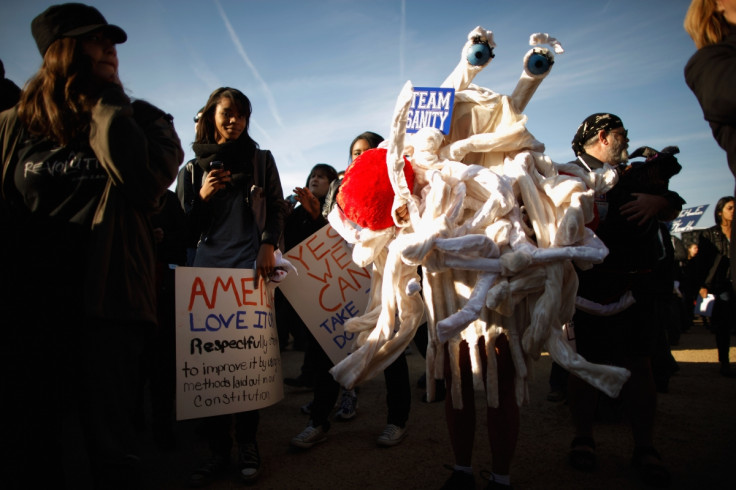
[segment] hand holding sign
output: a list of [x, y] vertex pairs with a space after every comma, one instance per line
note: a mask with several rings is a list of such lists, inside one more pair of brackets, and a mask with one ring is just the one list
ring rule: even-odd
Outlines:
[[179, 420], [252, 410], [274, 404], [283, 398], [283, 389], [279, 346], [273, 312], [273, 288], [256, 288], [254, 271], [247, 269], [226, 269], [179, 267], [176, 271], [176, 306], [177, 392], [177, 419]]

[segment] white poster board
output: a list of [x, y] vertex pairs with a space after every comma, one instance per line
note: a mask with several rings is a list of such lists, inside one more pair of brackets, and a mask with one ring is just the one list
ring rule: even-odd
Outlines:
[[177, 420], [196, 418], [253, 410], [271, 405], [283, 399], [283, 382], [278, 337], [273, 311], [273, 290], [264, 287], [254, 288], [254, 270], [244, 269], [177, 267], [176, 272], [176, 363], [177, 367], [176, 410]]
[[321, 229], [284, 254], [284, 258], [297, 268], [298, 275], [291, 273], [281, 283], [279, 287], [332, 361], [336, 364], [350, 353], [356, 334], [344, 332], [344, 322], [351, 318], [362, 315], [368, 302], [371, 279], [371, 273], [369, 269], [356, 265], [352, 260], [352, 252], [347, 243], [329, 224]]

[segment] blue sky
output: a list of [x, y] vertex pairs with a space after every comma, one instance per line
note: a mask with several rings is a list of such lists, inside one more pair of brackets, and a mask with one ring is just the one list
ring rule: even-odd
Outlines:
[[[496, 57], [473, 83], [510, 95], [520, 76], [530, 33], [545, 32], [558, 39], [565, 49], [527, 107], [528, 127], [554, 161], [563, 162], [573, 159], [570, 142], [579, 123], [592, 112], [614, 112], [622, 118], [629, 132], [630, 147], [679, 145], [683, 171], [671, 181], [671, 188], [683, 196], [687, 207], [711, 204], [698, 226], [713, 225], [712, 208], [719, 197], [734, 193], [734, 179], [727, 167], [725, 153], [715, 143], [694, 96], [684, 83], [683, 68], [695, 47], [681, 26], [689, 0], [633, 0], [544, 2], [537, 0], [455, 0], [449, 3], [431, 0], [144, 0], [103, 0], [87, 2], [128, 33], [128, 41], [118, 47], [121, 80], [131, 96], [146, 99], [172, 114], [188, 160], [192, 156], [193, 116], [218, 86], [232, 86], [245, 92], [252, 102], [251, 136], [276, 157], [285, 193], [304, 183], [311, 166], [322, 161], [344, 170], [348, 159], [348, 145], [354, 136], [367, 129], [387, 136], [395, 99], [407, 79], [417, 86], [438, 86], [455, 67], [468, 32], [479, 25], [494, 32]], [[52, 3], [35, 0], [5, 0], [0, 8], [0, 55], [8, 77], [21, 86], [39, 68], [41, 59], [29, 30], [31, 19]]]

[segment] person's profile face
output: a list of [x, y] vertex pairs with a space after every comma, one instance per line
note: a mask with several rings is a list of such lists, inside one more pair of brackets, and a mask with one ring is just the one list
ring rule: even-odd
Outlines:
[[619, 128], [608, 131], [606, 137], [609, 143], [607, 149], [606, 162], [612, 165], [622, 164], [628, 162], [628, 132], [622, 128]]
[[732, 24], [736, 24], [736, 0], [716, 0], [716, 10], [721, 13], [728, 23]]
[[723, 221], [727, 221], [729, 222], [733, 221], [734, 209], [734, 201], [728, 201], [724, 206], [721, 213], [722, 223]]
[[82, 52], [90, 59], [92, 67], [92, 74], [96, 81], [102, 83], [117, 82], [118, 62], [117, 54], [115, 45], [111, 39], [104, 34], [102, 30], [98, 30], [79, 38]]
[[229, 141], [237, 140], [243, 132], [245, 128], [245, 117], [230, 98], [221, 97], [216, 106], [214, 115], [215, 129], [215, 141], [219, 144]]

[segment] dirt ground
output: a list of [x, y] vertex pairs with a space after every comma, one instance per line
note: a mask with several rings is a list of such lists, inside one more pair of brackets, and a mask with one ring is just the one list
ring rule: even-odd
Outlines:
[[[423, 403], [416, 381], [424, 371], [424, 361], [412, 344], [412, 353], [408, 358], [414, 393], [407, 437], [400, 445], [387, 449], [378, 447], [375, 442], [385, 423], [385, 385], [381, 376], [360, 386], [358, 416], [349, 422], [334, 422], [327, 441], [307, 451], [291, 450], [289, 440], [303, 429], [308, 420], [298, 409], [312, 398], [312, 392], [285, 387], [285, 398], [277, 404], [261, 411], [259, 443], [263, 465], [261, 479], [251, 488], [274, 489], [438, 489], [451, 474], [442, 466], [453, 462], [441, 403]], [[736, 380], [719, 376], [714, 336], [701, 325], [695, 325], [684, 334], [673, 352], [681, 370], [670, 380], [668, 393], [659, 395], [655, 445], [672, 471], [674, 489], [736, 489], [736, 424]], [[534, 365], [534, 379], [530, 385], [531, 403], [522, 407], [520, 437], [511, 475], [514, 489], [599, 489], [644, 488], [630, 464], [632, 445], [630, 430], [625, 422], [600, 424], [596, 430], [598, 469], [592, 473], [580, 473], [568, 467], [566, 457], [572, 435], [568, 406], [546, 401], [550, 357], [544, 356]], [[142, 434], [144, 474], [149, 489], [186, 489], [189, 472], [206, 457], [206, 448], [196, 435], [197, 420], [177, 423], [178, 447], [175, 451], [161, 452], [152, 444], [147, 434]], [[487, 485], [478, 475], [481, 469], [490, 469], [491, 457], [485, 431], [484, 405], [482, 401], [477, 404], [479, 426], [475, 443], [474, 462], [477, 489]], [[286, 350], [281, 353], [285, 376], [297, 376], [303, 352]], [[214, 490], [244, 488], [234, 472], [206, 488]], [[731, 359], [736, 361], [736, 348], [731, 348]]]

